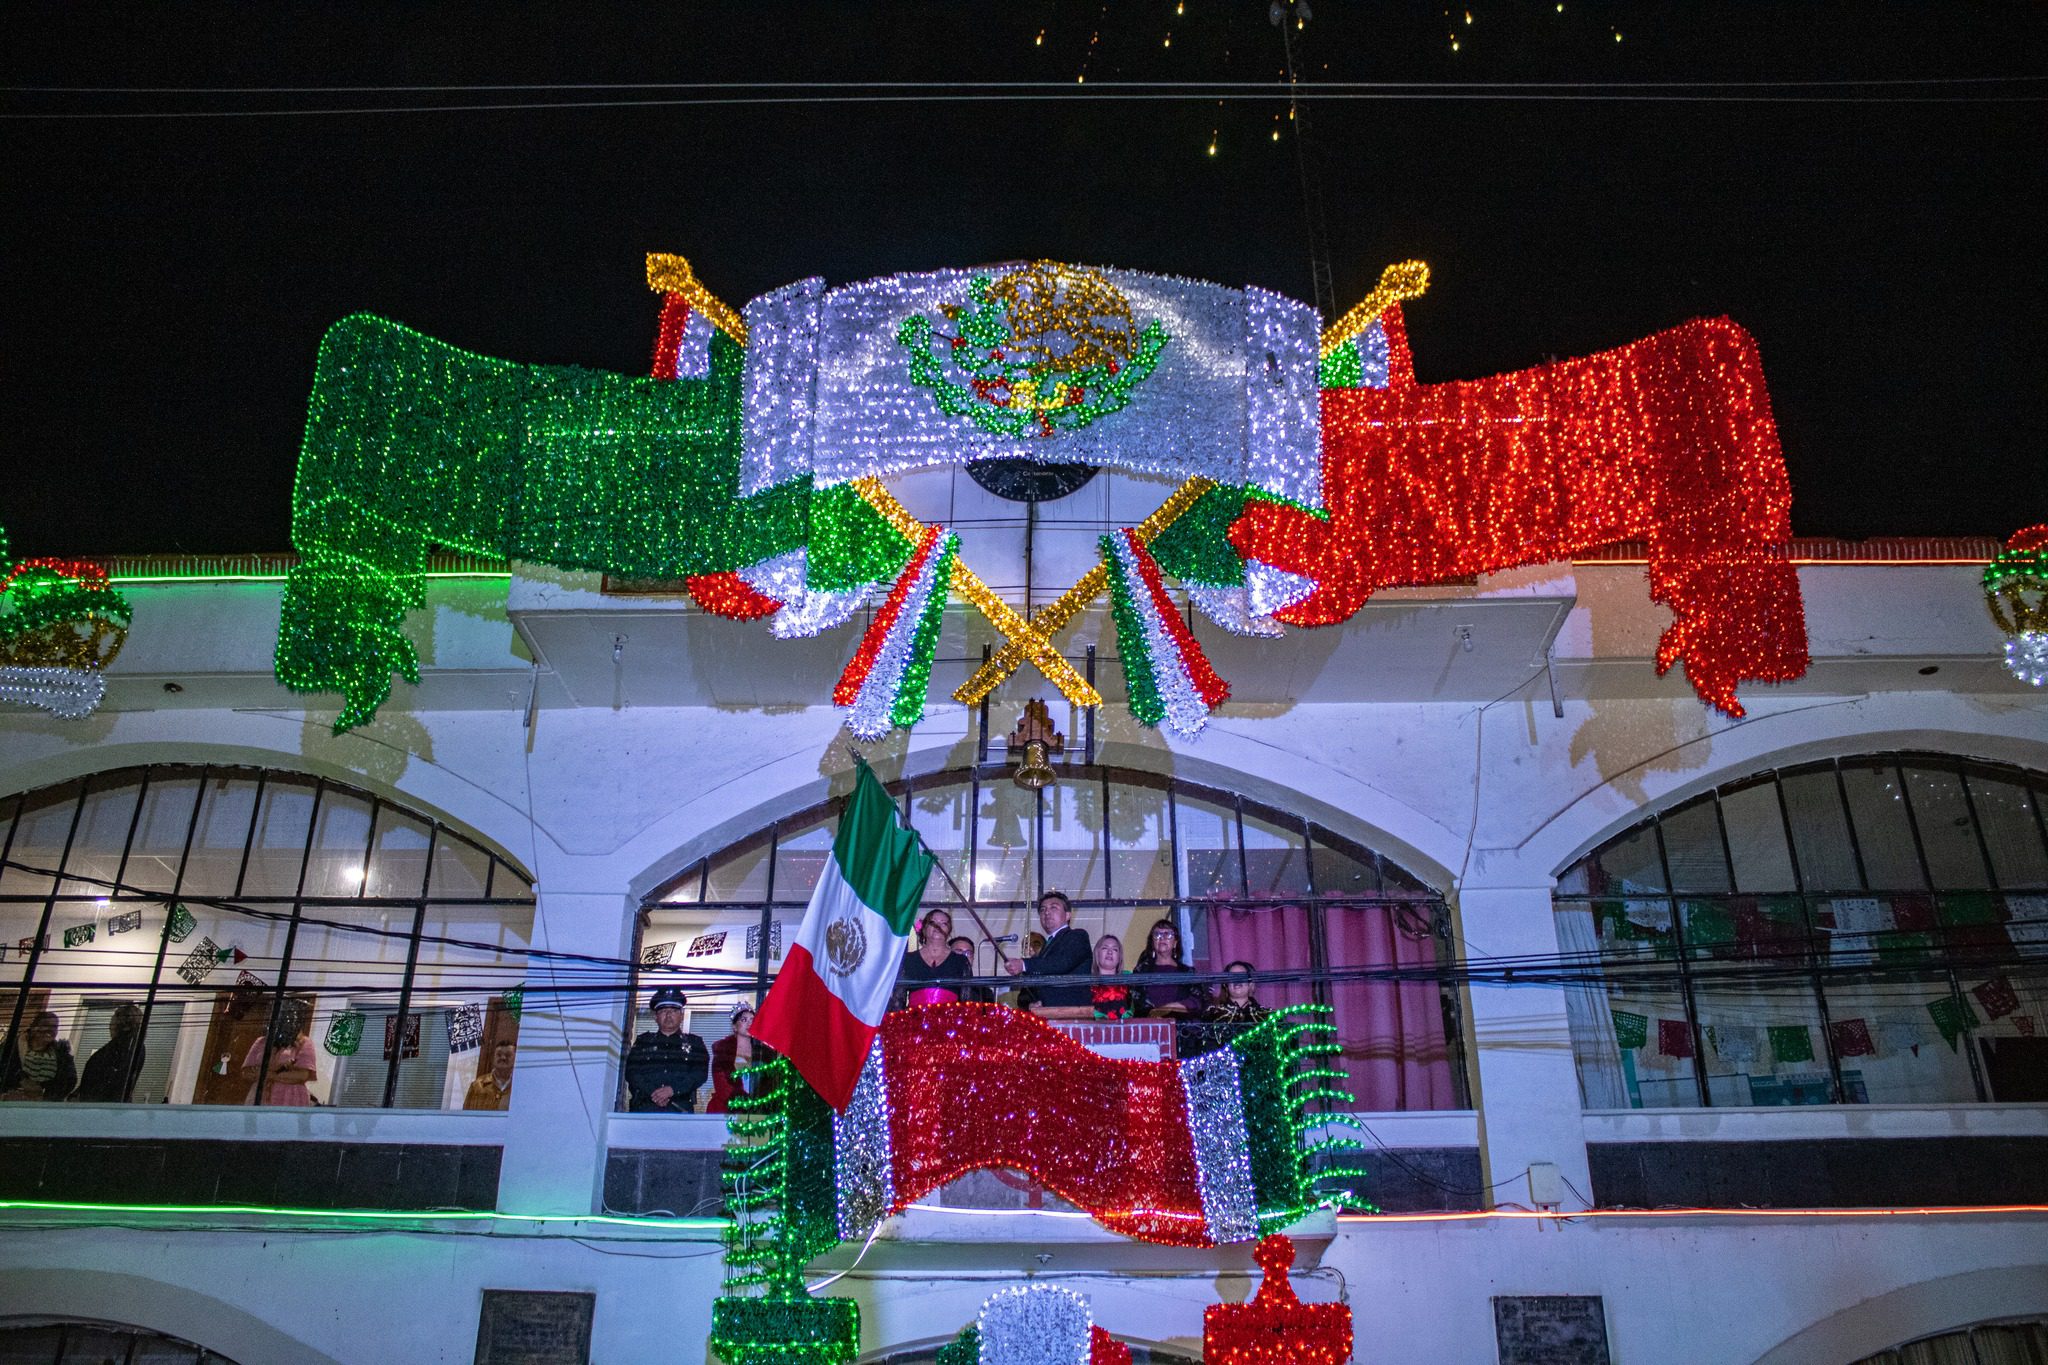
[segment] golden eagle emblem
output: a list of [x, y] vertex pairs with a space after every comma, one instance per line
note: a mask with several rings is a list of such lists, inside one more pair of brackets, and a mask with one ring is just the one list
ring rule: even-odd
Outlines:
[[838, 975], [848, 975], [858, 969], [866, 957], [868, 949], [867, 936], [857, 914], [846, 914], [832, 921], [827, 927], [825, 933], [826, 954], [830, 966]]

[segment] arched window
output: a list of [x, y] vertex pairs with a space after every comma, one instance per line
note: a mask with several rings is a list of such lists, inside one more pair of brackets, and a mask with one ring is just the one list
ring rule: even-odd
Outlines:
[[2024, 1365], [2048, 1359], [2048, 1325], [2036, 1320], [1979, 1326], [1924, 1338], [1866, 1357], [1853, 1365]]
[[2048, 778], [2017, 769], [1942, 755], [1904, 753], [1824, 761], [1746, 778], [1678, 804], [1606, 842], [1562, 873], [1555, 901], [1560, 945], [1566, 956], [1600, 964], [1600, 979], [1567, 992], [1584, 1101], [1588, 1109], [1853, 1103], [1935, 1103], [2048, 1101], [2048, 830], [2042, 822]]
[[0, 1322], [0, 1360], [12, 1365], [66, 1365], [70, 1362], [120, 1361], [151, 1365], [235, 1365], [228, 1357], [181, 1340], [140, 1328], [98, 1321], [48, 1320]]
[[527, 875], [458, 831], [368, 792], [299, 774], [242, 768], [160, 765], [110, 771], [0, 801], [0, 1025], [9, 1029], [0, 1062], [0, 1099], [462, 1109], [473, 1082], [490, 1082], [496, 1044], [517, 1041], [517, 999], [500, 994], [521, 977], [534, 915]]
[[[1394, 968], [1432, 972], [1449, 958], [1448, 916], [1441, 895], [1383, 855], [1294, 814], [1223, 792], [1133, 771], [1075, 767], [1042, 791], [1018, 787], [1004, 769], [946, 772], [891, 785], [915, 828], [939, 860], [924, 897], [926, 909], [946, 911], [980, 975], [998, 978], [1001, 959], [1027, 951], [1041, 893], [1063, 890], [1091, 938], [1118, 936], [1129, 971], [1162, 919], [1177, 928], [1188, 966], [1218, 973], [1237, 960], [1289, 978], [1257, 987], [1266, 1006], [1314, 1001], [1334, 1006], [1350, 1093], [1366, 1111], [1464, 1108], [1456, 996], [1431, 976], [1394, 982], [1367, 978]], [[643, 906], [635, 1033], [649, 1028], [647, 991], [666, 980], [695, 980], [687, 1026], [711, 1042], [727, 1035], [733, 1005], [753, 1002], [774, 975], [829, 854], [839, 811], [836, 801], [787, 817], [687, 866]]]

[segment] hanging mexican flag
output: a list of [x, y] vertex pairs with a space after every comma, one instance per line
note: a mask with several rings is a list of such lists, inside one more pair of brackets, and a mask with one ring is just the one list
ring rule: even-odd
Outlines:
[[910, 928], [933, 862], [914, 833], [900, 826], [895, 803], [863, 762], [842, 814], [830, 861], [823, 870], [794, 943], [755, 1020], [752, 1035], [784, 1054], [832, 1109], [844, 1110], [854, 1091], [906, 951]]

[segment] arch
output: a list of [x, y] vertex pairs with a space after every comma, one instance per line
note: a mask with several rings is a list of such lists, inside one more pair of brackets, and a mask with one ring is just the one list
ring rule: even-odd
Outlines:
[[[204, 766], [257, 769], [322, 779], [375, 796], [458, 831], [534, 880], [533, 840], [546, 841], [538, 851], [543, 858], [556, 849], [551, 834], [481, 785], [430, 761], [411, 761], [399, 772], [386, 773], [353, 766], [327, 754], [291, 751], [260, 743], [252, 734], [230, 741], [178, 737], [62, 747], [30, 755], [16, 745], [10, 761], [0, 765], [0, 800], [102, 773], [153, 765]], [[273, 717], [238, 717], [234, 720], [267, 720]]]
[[[1213, 731], [1200, 758], [1143, 744], [1105, 743], [1098, 752], [1097, 766], [1238, 795], [1292, 813], [1395, 862], [1416, 881], [1440, 893], [1448, 892], [1464, 859], [1465, 839], [1350, 773], [1317, 766], [1317, 793], [1301, 790], [1301, 757]], [[801, 813], [851, 789], [851, 766], [821, 776], [816, 749], [807, 746], [749, 772], [750, 786], [767, 794], [734, 811], [728, 790], [704, 792], [628, 842], [615, 854], [618, 865], [634, 867], [627, 890], [635, 901], [646, 900], [687, 865], [730, 846], [772, 823]], [[915, 733], [900, 756], [869, 755], [877, 774], [892, 786], [903, 778], [922, 783], [947, 773], [973, 770], [973, 741], [942, 737], [923, 742]]]
[[114, 1305], [128, 1318], [126, 1324], [194, 1343], [231, 1360], [245, 1362], [290, 1361], [303, 1365], [343, 1365], [335, 1358], [228, 1301], [188, 1287], [140, 1275], [73, 1267], [12, 1268], [0, 1277], [0, 1317], [56, 1317], [100, 1322]]
[[2048, 1265], [2036, 1264], [1981, 1269], [1904, 1286], [1862, 1301], [1807, 1326], [1759, 1356], [1754, 1365], [1846, 1365], [1905, 1342], [1981, 1324], [2048, 1313]]
[[[1673, 806], [1698, 794], [1760, 772], [1820, 759], [1852, 757], [1864, 753], [1911, 750], [2004, 763], [2038, 772], [2048, 771], [2048, 740], [2041, 737], [2037, 705], [1994, 711], [1953, 696], [1926, 697], [1917, 694], [1878, 698], [1830, 708], [1802, 708], [1756, 718], [1702, 735], [1674, 751], [1698, 762], [1698, 767], [1645, 773], [1647, 762], [1631, 772], [1612, 775], [1543, 815], [1518, 844], [1491, 852], [1489, 873], [1496, 878], [1512, 870], [1530, 884], [1542, 883], [1651, 811]], [[1642, 778], [1648, 799], [1631, 795], [1626, 784], [1630, 776]]]

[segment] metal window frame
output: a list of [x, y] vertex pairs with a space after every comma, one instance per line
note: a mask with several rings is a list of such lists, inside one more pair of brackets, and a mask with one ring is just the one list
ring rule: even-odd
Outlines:
[[[253, 907], [290, 908], [275, 984], [262, 988], [272, 999], [258, 1076], [267, 1073], [274, 1031], [290, 992], [297, 933], [308, 912], [329, 908], [409, 908], [413, 911], [398, 991], [399, 1045], [388, 1063], [380, 1108], [392, 1108], [402, 1053], [403, 1026], [414, 991], [429, 912], [438, 907], [529, 908], [534, 905], [531, 878], [523, 869], [446, 822], [377, 793], [314, 775], [284, 769], [170, 762], [109, 769], [12, 795], [14, 813], [0, 849], [0, 866], [10, 866], [21, 816], [31, 798], [75, 786], [66, 838], [42, 901], [35, 943], [26, 958], [6, 1036], [17, 1036], [57, 905], [84, 899], [64, 888], [85, 806], [94, 792], [133, 779], [136, 784], [135, 800], [108, 901], [163, 901], [166, 917], [143, 994], [141, 1042], [146, 1041], [168, 958], [171, 909], [180, 903], [198, 826], [209, 799], [209, 783], [249, 783], [252, 803], [231, 894], [220, 900]], [[275, 779], [311, 783], [314, 798], [305, 823], [297, 883], [291, 895], [243, 895], [266, 794]], [[152, 787], [188, 777], [196, 783], [193, 805], [169, 892], [141, 894], [124, 882], [141, 813]], [[370, 811], [356, 896], [309, 896], [304, 891], [322, 808], [329, 792], [364, 802]], [[424, 827], [429, 837], [420, 885], [411, 896], [364, 896], [382, 814], [388, 810]], [[464, 844], [484, 856], [483, 897], [438, 897], [433, 894], [433, 865], [444, 838]], [[510, 875], [524, 894], [496, 896], [500, 875]], [[264, 1105], [266, 1086], [257, 1085], [254, 1104]], [[31, 904], [36, 896], [7, 897], [8, 903]]]

